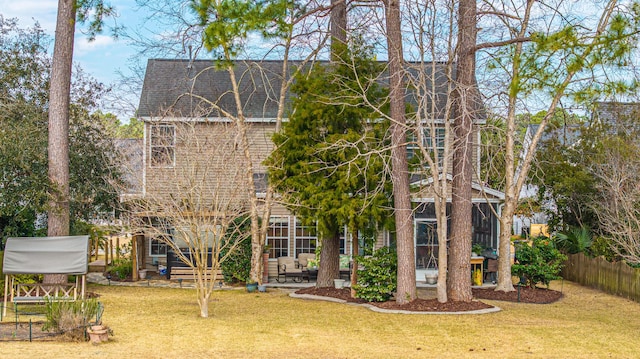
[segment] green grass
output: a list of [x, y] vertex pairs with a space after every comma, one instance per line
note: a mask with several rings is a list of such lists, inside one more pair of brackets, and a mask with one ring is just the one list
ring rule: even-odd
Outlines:
[[241, 290], [215, 292], [210, 307], [210, 318], [199, 318], [194, 290], [138, 287], [90, 286], [89, 290], [100, 294], [105, 307], [103, 322], [113, 329], [114, 335], [109, 343], [94, 346], [88, 343], [14, 342], [2, 343], [2, 356], [11, 357], [83, 358], [88, 357], [113, 358], [341, 358], [541, 358], [565, 358], [569, 357], [592, 358], [636, 358], [640, 349], [636, 334], [640, 332], [640, 304], [566, 282], [554, 282], [551, 288], [564, 291], [565, 297], [558, 302], [546, 305], [492, 302], [502, 308], [501, 312], [483, 315], [409, 315], [376, 313], [361, 307], [325, 302], [291, 299], [286, 291], [272, 290], [267, 293], [247, 293]]

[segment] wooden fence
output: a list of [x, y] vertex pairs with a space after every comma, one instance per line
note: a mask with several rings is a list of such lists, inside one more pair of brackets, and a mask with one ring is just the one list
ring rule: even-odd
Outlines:
[[570, 255], [561, 274], [565, 279], [569, 280], [616, 295], [640, 302], [640, 269], [631, 267], [622, 261], [613, 263], [606, 261], [603, 257], [593, 258], [588, 257], [581, 253]]

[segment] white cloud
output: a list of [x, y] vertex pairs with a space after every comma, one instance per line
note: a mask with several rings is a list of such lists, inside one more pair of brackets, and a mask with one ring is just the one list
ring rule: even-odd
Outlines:
[[0, 0], [0, 13], [6, 18], [19, 18], [19, 26], [23, 28], [33, 25], [33, 20], [37, 21], [45, 31], [53, 33], [55, 29], [55, 25], [57, 12], [57, 0], [23, 0], [19, 1], [11, 0]]
[[111, 36], [105, 35], [97, 35], [93, 41], [89, 41], [87, 37], [76, 37], [74, 48], [74, 54], [80, 56], [96, 51], [103, 51], [100, 49], [106, 48], [114, 44], [115, 40]]

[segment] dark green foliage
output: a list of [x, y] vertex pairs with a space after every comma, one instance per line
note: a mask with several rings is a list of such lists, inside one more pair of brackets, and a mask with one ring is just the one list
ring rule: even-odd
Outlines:
[[526, 283], [531, 287], [535, 287], [537, 283], [542, 283], [548, 287], [551, 280], [561, 279], [559, 274], [567, 257], [558, 250], [552, 241], [545, 237], [538, 237], [531, 240], [531, 245], [527, 242], [521, 242], [516, 244], [516, 251], [515, 256], [516, 262], [512, 266], [512, 274], [519, 277], [526, 279]]
[[[244, 235], [250, 231], [250, 221], [245, 217], [241, 217], [232, 223], [228, 231], [229, 235], [223, 240], [227, 243], [222, 246], [220, 253], [221, 258], [225, 258], [220, 265], [225, 283], [247, 282], [250, 278], [251, 260], [252, 249], [251, 244], [251, 237]], [[230, 245], [235, 242], [235, 246]]]
[[358, 262], [364, 269], [358, 271], [358, 280], [354, 287], [356, 293], [356, 297], [372, 302], [381, 302], [388, 301], [393, 295], [397, 288], [397, 253], [392, 249], [388, 247], [383, 247], [373, 252], [373, 256], [367, 257], [358, 257]]
[[218, 55], [218, 60], [230, 60], [236, 58], [242, 49], [246, 39], [251, 33], [259, 34], [265, 39], [287, 36], [292, 26], [289, 22], [295, 10], [295, 3], [290, 0], [259, 0], [255, 1], [239, 0], [198, 0], [191, 3], [204, 30], [203, 38], [205, 47]]
[[603, 256], [607, 261], [611, 262], [615, 262], [621, 260], [620, 256], [615, 253], [612, 248], [612, 244], [610, 240], [606, 238], [600, 236], [596, 236], [593, 240], [593, 242], [590, 248], [590, 254], [594, 257]]
[[[51, 191], [48, 175], [47, 152], [47, 138], [48, 128], [47, 117], [49, 80], [51, 59], [46, 50], [50, 41], [38, 27], [22, 30], [14, 20], [1, 19], [0, 24], [0, 94], [0, 150], [0, 234], [4, 238], [11, 236], [32, 236], [41, 234], [35, 223], [36, 215], [47, 211], [46, 205]], [[118, 165], [114, 160], [119, 157], [109, 135], [105, 133], [104, 126], [92, 112], [96, 107], [100, 96], [106, 91], [103, 86], [80, 71], [74, 71], [70, 112], [70, 204], [72, 220], [92, 218], [97, 212], [111, 212], [118, 202], [115, 186], [120, 183]]]
[[554, 238], [557, 248], [564, 253], [573, 254], [583, 252], [590, 255], [590, 249], [593, 243], [592, 236], [588, 228], [582, 227], [578, 228], [574, 228], [568, 232], [564, 233], [562, 232], [557, 234]]
[[353, 231], [374, 223], [381, 224], [389, 217], [387, 211], [389, 207], [388, 182], [385, 173], [385, 153], [380, 153], [386, 125], [377, 121], [380, 116], [362, 103], [364, 97], [371, 103], [383, 106], [386, 99], [386, 92], [375, 80], [382, 71], [380, 64], [374, 61], [367, 49], [359, 49], [353, 53], [346, 51], [345, 60], [337, 65], [315, 64], [309, 73], [298, 76], [292, 90], [296, 96], [293, 102], [293, 111], [283, 126], [282, 132], [274, 135], [275, 150], [268, 159], [270, 181], [289, 204], [289, 209], [309, 222], [317, 221], [319, 232], [325, 236], [333, 235], [345, 224]]

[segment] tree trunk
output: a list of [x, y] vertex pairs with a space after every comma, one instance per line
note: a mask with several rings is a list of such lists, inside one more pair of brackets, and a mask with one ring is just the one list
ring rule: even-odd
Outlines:
[[[499, 248], [498, 267], [496, 291], [515, 291], [511, 277], [511, 237], [511, 230], [513, 223], [513, 217], [515, 210], [514, 201], [507, 201], [505, 204], [505, 208], [501, 214], [500, 223], [501, 228], [499, 240]], [[514, 207], [513, 209], [506, 207]]]
[[323, 238], [321, 243], [320, 266], [319, 265], [316, 287], [331, 287], [335, 284], [333, 280], [339, 278], [339, 259], [340, 243], [339, 232], [335, 231], [330, 237]]
[[448, 291], [449, 299], [456, 301], [472, 301], [470, 269], [472, 230], [472, 184], [473, 168], [472, 164], [473, 146], [472, 132], [473, 121], [476, 111], [477, 87], [475, 77], [476, 13], [476, 0], [461, 0], [459, 4], [458, 31], [458, 59], [456, 71], [457, 77], [456, 88], [454, 92], [454, 99], [456, 115], [454, 125], [455, 141], [454, 139], [452, 197], [451, 230]]
[[346, 46], [347, 40], [346, 30], [347, 24], [347, 12], [346, 1], [342, 0], [331, 0], [332, 6], [330, 14], [331, 51], [331, 60], [335, 61], [340, 59], [340, 54], [336, 51], [341, 47], [344, 51], [344, 46], [340, 47], [334, 46], [341, 44]]
[[199, 278], [197, 283], [199, 287], [198, 294], [198, 303], [200, 311], [200, 317], [204, 318], [208, 318], [208, 310], [209, 296], [206, 289], [205, 289], [207, 284], [204, 282], [203, 278]]
[[[70, 214], [69, 209], [69, 114], [70, 92], [75, 24], [75, 0], [59, 0], [58, 5], [54, 50], [51, 73], [49, 107], [48, 142], [48, 174], [53, 186], [48, 214], [48, 236], [64, 236], [69, 235]], [[44, 283], [63, 283], [67, 281], [67, 275], [45, 275]]]
[[416, 299], [415, 259], [413, 233], [412, 211], [410, 197], [408, 166], [406, 148], [406, 130], [404, 94], [402, 36], [400, 18], [400, 0], [395, 0], [385, 0], [388, 55], [389, 59], [390, 93], [389, 92], [391, 124], [390, 128], [392, 148], [391, 152], [392, 176], [396, 229], [398, 264], [398, 284], [396, 298], [397, 304], [405, 304]]
[[436, 204], [436, 209], [438, 213], [437, 218], [438, 248], [438, 269], [437, 298], [438, 302], [445, 303], [448, 301], [447, 293], [448, 271], [448, 261], [447, 236], [446, 196], [445, 199], [436, 199], [439, 203]]

